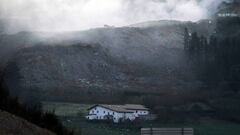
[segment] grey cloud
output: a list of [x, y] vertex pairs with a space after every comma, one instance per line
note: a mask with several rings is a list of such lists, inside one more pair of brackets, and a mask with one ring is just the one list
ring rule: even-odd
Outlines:
[[0, 0], [0, 19], [5, 21], [6, 26], [6, 30], [10, 32], [27, 31], [57, 31], [80, 30], [87, 29], [95, 27], [100, 27], [106, 24], [117, 26], [122, 26], [134, 23], [152, 20], [170, 19], [179, 20], [197, 21], [198, 19], [208, 18], [209, 14], [214, 11], [219, 3], [224, 0], [16, 0]]

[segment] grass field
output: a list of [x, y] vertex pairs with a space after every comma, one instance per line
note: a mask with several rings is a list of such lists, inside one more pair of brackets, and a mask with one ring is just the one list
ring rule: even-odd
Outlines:
[[[46, 111], [52, 111], [54, 110], [56, 115], [58, 115], [64, 125], [70, 129], [74, 130], [77, 135], [81, 133], [81, 135], [140, 135], [140, 129], [138, 128], [130, 128], [121, 126], [114, 124], [103, 123], [95, 122], [90, 122], [86, 121], [83, 117], [83, 115], [87, 113], [87, 108], [91, 106], [92, 105], [80, 104], [65, 103], [47, 102], [43, 102], [43, 109]], [[212, 120], [207, 120], [203, 121], [194, 123], [172, 124], [167, 123], [169, 124], [164, 123], [164, 124], [157, 122], [146, 122], [141, 125], [143, 127], [190, 127], [194, 128], [195, 134], [196, 135], [240, 135], [240, 124], [233, 123], [224, 121]]]
[[79, 113], [86, 114], [87, 114], [87, 108], [88, 108], [92, 105], [80, 104], [66, 103], [50, 102], [42, 102], [43, 106], [43, 110], [46, 111], [54, 111], [56, 115], [61, 117], [68, 116], [74, 117], [79, 116]]

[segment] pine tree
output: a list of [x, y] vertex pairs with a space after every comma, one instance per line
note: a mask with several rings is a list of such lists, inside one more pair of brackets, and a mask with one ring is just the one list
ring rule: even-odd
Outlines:
[[187, 28], [185, 28], [184, 31], [184, 49], [185, 51], [189, 50], [189, 42], [190, 38], [189, 33]]
[[189, 48], [190, 54], [195, 55], [197, 55], [200, 50], [200, 40], [198, 36], [197, 32], [194, 32], [192, 35], [190, 42], [190, 47]]

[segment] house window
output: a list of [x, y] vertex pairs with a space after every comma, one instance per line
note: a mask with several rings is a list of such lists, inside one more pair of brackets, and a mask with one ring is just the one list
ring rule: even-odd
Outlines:
[[113, 111], [113, 116], [115, 114]]
[[110, 115], [109, 111], [108, 114], [109, 115]]
[[138, 111], [135, 112], [138, 113]]
[[91, 112], [94, 113], [94, 111]]
[[105, 115], [105, 110], [104, 113]]
[[99, 113], [99, 111], [96, 112]]

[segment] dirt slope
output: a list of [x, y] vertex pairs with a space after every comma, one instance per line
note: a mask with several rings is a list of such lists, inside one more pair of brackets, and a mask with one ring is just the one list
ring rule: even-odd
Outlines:
[[23, 119], [6, 112], [0, 110], [0, 135], [55, 135], [55, 134], [45, 129], [43, 129], [35, 125], [30, 123]]

